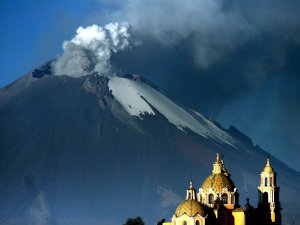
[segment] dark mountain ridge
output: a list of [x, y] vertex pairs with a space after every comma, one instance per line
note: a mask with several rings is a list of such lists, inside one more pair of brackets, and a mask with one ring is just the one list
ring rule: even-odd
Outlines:
[[[251, 204], [257, 205], [257, 187], [260, 181], [260, 174], [266, 162], [266, 152], [257, 146], [253, 146], [251, 139], [232, 126], [227, 130], [190, 109], [182, 107], [189, 116], [199, 122], [199, 126], [192, 130], [195, 124], [189, 124], [191, 128], [176, 123], [181, 115], [172, 123], [173, 115], [163, 113], [161, 108], [154, 106], [155, 102], [147, 96], [141, 96], [151, 107], [154, 114], [147, 112], [138, 116], [130, 115], [116, 98], [109, 85], [110, 79], [95, 73], [79, 78], [52, 75], [48, 63], [26, 75], [8, 86], [0, 90], [0, 209], [0, 224], [112, 224], [120, 224], [128, 217], [139, 215], [145, 218], [147, 224], [153, 224], [162, 218], [171, 217], [178, 203], [184, 196], [191, 171], [197, 190], [211, 171], [216, 152], [222, 152], [225, 156], [224, 161], [241, 196], [242, 207], [246, 196], [244, 185], [248, 188]], [[300, 174], [271, 155], [271, 164], [278, 173], [278, 184], [281, 188], [280, 193], [285, 225], [294, 222], [299, 223], [297, 216], [300, 206], [297, 194], [300, 189]], [[152, 87], [142, 77], [126, 75], [124, 80], [136, 83], [144, 88]], [[127, 110], [134, 109], [134, 101], [132, 103]]]

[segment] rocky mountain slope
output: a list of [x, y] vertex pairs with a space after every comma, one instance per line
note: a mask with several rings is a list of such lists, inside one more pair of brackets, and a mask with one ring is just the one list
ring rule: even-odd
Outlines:
[[[143, 217], [147, 224], [154, 224], [162, 218], [171, 217], [179, 201], [184, 198], [191, 172], [196, 188], [200, 187], [202, 183], [211, 172], [216, 152], [222, 152], [225, 156], [224, 161], [241, 196], [241, 206], [246, 198], [245, 186], [247, 186], [252, 204], [257, 205], [257, 187], [260, 181], [260, 173], [266, 163], [266, 152], [257, 146], [253, 146], [251, 139], [233, 127], [225, 129], [215, 122], [199, 113], [178, 104], [168, 98], [161, 91], [139, 76], [131, 75], [120, 77], [103, 77], [96, 73], [84, 77], [76, 78], [52, 75], [49, 63], [26, 75], [0, 91], [0, 224], [76, 224], [101, 224], [105, 225], [120, 224], [127, 218], [139, 215]], [[271, 157], [271, 163], [277, 172], [283, 210], [283, 221], [287, 224], [298, 221], [296, 217], [300, 208], [298, 193], [300, 189], [300, 174], [292, 170], [278, 159]]]

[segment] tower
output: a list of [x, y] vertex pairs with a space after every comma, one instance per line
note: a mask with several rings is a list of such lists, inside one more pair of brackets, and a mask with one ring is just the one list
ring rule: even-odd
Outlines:
[[269, 213], [268, 217], [269, 222], [272, 224], [276, 225], [280, 225], [281, 223], [281, 212], [280, 214], [281, 209], [279, 199], [279, 188], [277, 185], [276, 181], [276, 177], [277, 173], [275, 172], [271, 166], [270, 162], [269, 155], [268, 156], [266, 165], [260, 175], [261, 179], [260, 185], [258, 188], [259, 202], [258, 204], [259, 208], [265, 212]]
[[191, 181], [190, 179], [190, 184], [188, 189], [186, 191], [186, 200], [197, 200], [196, 197], [196, 191], [193, 187], [192, 179]]

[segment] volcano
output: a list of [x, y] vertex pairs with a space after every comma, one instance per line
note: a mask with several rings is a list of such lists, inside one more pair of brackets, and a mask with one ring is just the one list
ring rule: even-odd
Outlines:
[[[0, 224], [22, 224], [97, 225], [110, 225], [121, 224], [129, 217], [142, 216], [147, 224], [153, 224], [162, 219], [171, 217], [180, 201], [184, 198], [186, 188], [192, 172], [194, 186], [198, 189], [207, 176], [211, 174], [212, 164], [217, 152], [222, 152], [226, 166], [240, 194], [240, 204], [244, 206], [246, 197], [250, 195], [250, 204], [257, 206], [257, 188], [260, 183], [260, 173], [265, 165], [267, 153], [258, 146], [253, 145], [252, 140], [233, 126], [226, 129], [214, 121], [195, 111], [173, 101], [160, 90], [142, 77], [135, 75], [113, 76], [109, 77], [94, 73], [77, 78], [52, 75], [50, 61], [0, 90]], [[300, 188], [300, 174], [293, 170], [272, 155], [271, 162], [278, 175], [283, 218], [283, 224], [300, 224], [298, 214], [300, 207], [298, 192]]]

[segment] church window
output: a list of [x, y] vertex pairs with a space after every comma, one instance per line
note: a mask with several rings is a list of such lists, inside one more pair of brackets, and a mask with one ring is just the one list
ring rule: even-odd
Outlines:
[[264, 207], [268, 207], [268, 194], [269, 193], [265, 192], [263, 194], [263, 205]]
[[198, 219], [196, 222], [196, 225], [200, 225], [200, 223]]
[[267, 176], [265, 179], [265, 185], [266, 187], [268, 183], [267, 180]]
[[227, 204], [228, 203], [228, 199], [227, 194], [223, 194], [222, 197], [222, 202], [223, 204]]
[[272, 186], [272, 176], [270, 179], [270, 186]]
[[182, 223], [182, 225], [187, 225], [187, 221], [184, 220]]
[[213, 198], [214, 200], [213, 194], [209, 194], [209, 204], [213, 204]]

